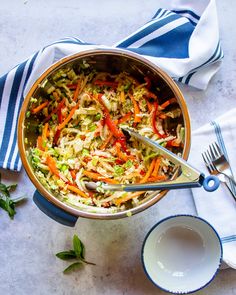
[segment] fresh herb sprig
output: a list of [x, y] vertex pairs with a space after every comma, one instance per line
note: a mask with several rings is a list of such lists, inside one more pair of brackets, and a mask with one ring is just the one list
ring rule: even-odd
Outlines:
[[2, 183], [1, 180], [1, 172], [0, 174], [0, 208], [1, 208], [6, 211], [11, 219], [13, 219], [15, 214], [16, 214], [15, 207], [15, 205], [24, 199], [25, 199], [25, 197], [21, 197], [13, 199], [11, 199], [10, 192], [14, 191], [16, 189], [17, 185], [18, 184], [13, 184], [8, 186]]
[[73, 238], [73, 250], [69, 250], [60, 252], [56, 254], [57, 257], [63, 260], [74, 260], [74, 262], [67, 267], [63, 272], [65, 274], [69, 273], [75, 270], [79, 269], [85, 264], [96, 265], [95, 263], [89, 262], [85, 260], [85, 249], [84, 245], [77, 235], [74, 235]]

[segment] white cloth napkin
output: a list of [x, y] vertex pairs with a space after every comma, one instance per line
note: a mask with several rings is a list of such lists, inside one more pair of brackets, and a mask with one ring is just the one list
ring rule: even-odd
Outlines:
[[[163, 69], [176, 80], [189, 85], [202, 89], [206, 88], [209, 81], [219, 68], [223, 54], [220, 44], [215, 0], [201, 0], [197, 1], [175, 0], [163, 2], [163, 8], [158, 9], [154, 17], [135, 32], [121, 41], [115, 44], [112, 48], [116, 47], [135, 52], [142, 55]], [[45, 47], [14, 68], [8, 73], [0, 78], [0, 168], [6, 168], [12, 170], [20, 171], [22, 165], [18, 151], [16, 132], [17, 128], [17, 119], [22, 103], [27, 92], [36, 79], [53, 63], [62, 57], [90, 49], [101, 48], [107, 48], [106, 46], [90, 44], [82, 41], [77, 38], [65, 38]]]
[[[219, 234], [223, 243], [223, 260], [231, 267], [236, 269], [236, 203], [235, 201], [223, 183], [222, 183], [218, 189], [210, 194], [202, 189], [192, 189], [193, 196], [198, 215], [208, 221], [216, 230]], [[225, 114], [209, 124], [205, 125], [192, 133], [192, 137], [191, 150], [189, 160], [190, 163], [207, 175], [209, 174], [202, 158], [201, 153], [208, 149], [210, 143], [217, 142], [223, 151], [225, 155], [229, 159], [233, 174], [236, 176], [236, 108], [235, 108]], [[231, 187], [235, 190], [235, 187]]]

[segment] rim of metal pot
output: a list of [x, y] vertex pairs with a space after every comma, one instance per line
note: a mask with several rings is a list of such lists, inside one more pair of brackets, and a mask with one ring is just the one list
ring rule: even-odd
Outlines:
[[40, 82], [46, 78], [51, 72], [60, 67], [75, 60], [91, 56], [100, 55], [113, 55], [125, 57], [146, 65], [154, 72], [158, 74], [167, 84], [175, 95], [182, 111], [185, 129], [185, 142], [182, 157], [187, 160], [190, 149], [190, 142], [191, 134], [190, 119], [186, 103], [182, 93], [179, 88], [169, 75], [161, 69], [140, 55], [119, 49], [96, 49], [85, 51], [75, 54], [63, 58], [46, 69], [43, 73], [35, 82], [26, 96], [21, 109], [18, 122], [18, 143], [21, 159], [24, 167], [30, 179], [39, 192], [49, 201], [72, 215], [77, 216], [95, 219], [116, 219], [126, 217], [140, 212], [157, 203], [160, 199], [164, 197], [168, 191], [167, 190], [157, 193], [153, 193], [152, 197], [143, 203], [134, 208], [119, 212], [111, 213], [96, 213], [84, 211], [82, 209], [73, 207], [61, 201], [49, 191], [45, 189], [35, 175], [33, 170], [26, 156], [26, 151], [24, 143], [24, 126], [25, 116], [29, 101], [34, 92], [36, 91]]

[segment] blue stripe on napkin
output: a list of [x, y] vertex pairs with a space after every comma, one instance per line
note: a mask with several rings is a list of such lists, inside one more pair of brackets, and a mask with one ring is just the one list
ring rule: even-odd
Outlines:
[[157, 56], [161, 56], [167, 58], [189, 58], [189, 53], [188, 48], [189, 40], [194, 29], [194, 27], [188, 22], [177, 27], [167, 33], [156, 38], [152, 39], [144, 44], [138, 48], [127, 48], [130, 50], [137, 53], [144, 55], [153, 56], [153, 57]]
[[128, 38], [117, 46], [119, 48], [127, 47], [131, 45], [135, 42], [139, 40], [153, 32], [159, 29], [165, 25], [168, 24], [173, 21], [180, 18], [178, 15], [171, 15], [167, 16], [165, 18], [157, 19], [157, 21], [151, 24], [138, 32], [132, 36]]
[[191, 79], [194, 74], [198, 72], [197, 70], [201, 69], [209, 65], [210, 64], [214, 64], [212, 63], [217, 62], [224, 57], [223, 51], [220, 44], [220, 40], [217, 44], [217, 46], [213, 54], [208, 60], [192, 70], [188, 75], [179, 78], [178, 81], [183, 83], [189, 85]]
[[1, 106], [3, 95], [3, 91], [5, 84], [7, 76], [7, 74], [6, 74], [0, 78], [0, 106]]
[[236, 241], [236, 235], [230, 235], [232, 236], [222, 237], [221, 239], [222, 243], [227, 243], [231, 242]]

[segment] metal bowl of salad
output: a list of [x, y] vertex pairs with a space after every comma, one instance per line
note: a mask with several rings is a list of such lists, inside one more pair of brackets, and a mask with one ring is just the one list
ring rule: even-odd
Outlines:
[[65, 58], [54, 64], [44, 72], [34, 84], [25, 98], [20, 114], [18, 126], [18, 138], [20, 154], [25, 170], [40, 194], [52, 204], [74, 216], [102, 219], [112, 219], [124, 217], [140, 212], [154, 204], [164, 196], [167, 191], [149, 192], [134, 192], [90, 191], [86, 188], [86, 182], [126, 183], [162, 182], [169, 179], [173, 176], [173, 167], [171, 163], [137, 141], [126, 138], [122, 128], [130, 128], [156, 141], [187, 160], [190, 146], [190, 122], [187, 107], [181, 91], [170, 77], [162, 70], [139, 55], [122, 50], [121, 49], [85, 51]]

